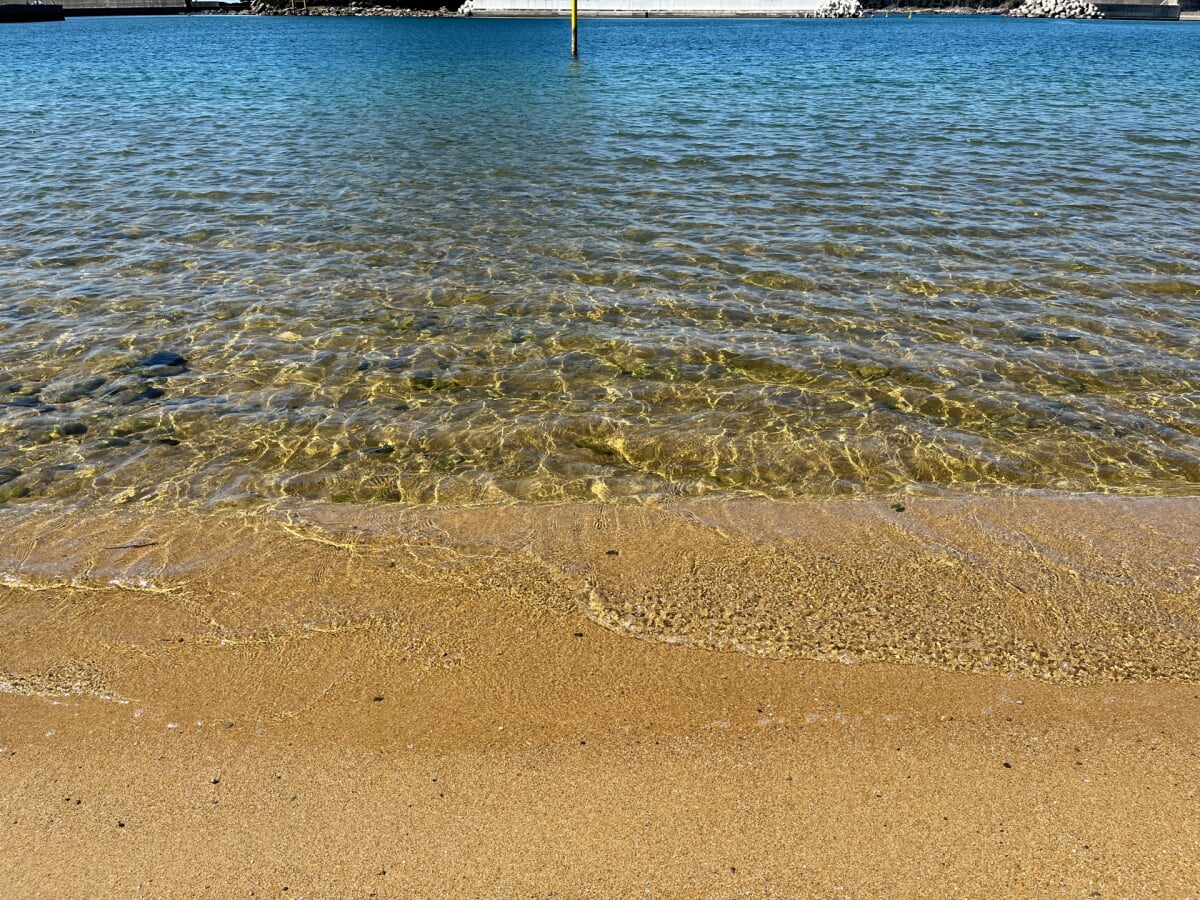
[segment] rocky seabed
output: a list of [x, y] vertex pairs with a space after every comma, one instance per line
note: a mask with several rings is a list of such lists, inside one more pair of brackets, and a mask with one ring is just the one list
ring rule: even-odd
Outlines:
[[1016, 17], [1051, 18], [1073, 18], [1096, 19], [1103, 17], [1098, 7], [1083, 0], [1026, 0], [1022, 5], [1010, 11], [1008, 15]]

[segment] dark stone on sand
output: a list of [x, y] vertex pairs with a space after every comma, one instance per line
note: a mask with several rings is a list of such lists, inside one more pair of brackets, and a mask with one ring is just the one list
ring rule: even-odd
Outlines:
[[144, 374], [151, 377], [169, 377], [183, 373], [187, 370], [187, 360], [180, 354], [170, 351], [158, 351], [135, 364], [135, 368], [140, 370]]
[[142, 372], [148, 377], [164, 378], [176, 376], [182, 374], [186, 371], [186, 367], [157, 366], [143, 369]]
[[0, 387], [0, 394], [15, 394], [21, 396], [32, 396], [40, 393], [42, 386], [25, 382], [12, 382]]
[[106, 383], [106, 378], [94, 376], [77, 382], [62, 390], [47, 397], [49, 401], [56, 403], [70, 403], [88, 397]]
[[596, 440], [589, 438], [579, 438], [573, 444], [580, 449], [585, 449], [602, 458], [611, 459], [618, 456], [617, 451], [607, 444], [602, 441]]
[[466, 462], [466, 457], [456, 452], [451, 451], [437, 455], [433, 461], [435, 469], [442, 471], [452, 471]]
[[54, 432], [58, 436], [79, 436], [85, 434], [88, 430], [87, 426], [82, 423], [76, 422], [68, 422], [56, 427]]
[[19, 470], [11, 467], [0, 468], [0, 485], [4, 485], [14, 480], [21, 474]]
[[180, 367], [186, 365], [186, 360], [182, 355], [168, 351], [160, 351], [153, 354], [140, 362], [139, 365], [144, 367], [165, 366]]
[[165, 390], [151, 385], [146, 381], [146, 375], [140, 373], [136, 375], [128, 375], [110, 385], [105, 392], [105, 396], [115, 403], [128, 404], [157, 399], [165, 395]]
[[855, 373], [864, 380], [869, 381], [877, 380], [885, 377], [891, 374], [890, 369], [882, 364], [874, 363], [865, 363], [858, 365], [855, 369]]
[[10, 500], [22, 498], [28, 495], [30, 491], [27, 486], [18, 484], [8, 484], [0, 488], [0, 504]]
[[157, 423], [149, 420], [134, 420], [120, 423], [113, 426], [112, 431], [113, 435], [117, 437], [125, 437], [137, 435], [144, 436], [143, 433], [148, 432], [155, 428]]
[[153, 387], [148, 387], [129, 398], [125, 403], [133, 403], [142, 401], [159, 399], [165, 395], [165, 391], [159, 388]]
[[1052, 332], [1035, 328], [1025, 327], [1017, 330], [1016, 335], [1019, 340], [1026, 343], [1049, 343], [1056, 341], [1067, 343], [1074, 343], [1082, 339], [1082, 335], [1069, 332]]

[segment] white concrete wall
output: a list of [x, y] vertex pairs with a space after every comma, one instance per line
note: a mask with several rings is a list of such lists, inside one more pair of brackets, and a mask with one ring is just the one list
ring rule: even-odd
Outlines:
[[[795, 16], [811, 15], [825, 0], [579, 0], [579, 15], [598, 16], [640, 16], [648, 13], [653, 16]], [[570, 0], [467, 0], [460, 11], [479, 16], [553, 16], [570, 15]]]

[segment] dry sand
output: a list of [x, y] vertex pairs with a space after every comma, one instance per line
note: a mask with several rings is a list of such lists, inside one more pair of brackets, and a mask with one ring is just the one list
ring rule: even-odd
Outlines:
[[1200, 501], [1091, 498], [914, 500], [900, 513], [884, 502], [700, 503], [658, 509], [612, 505], [439, 510], [314, 506], [246, 510], [59, 513], [0, 510], [0, 896], [331, 896], [1200, 896], [1200, 553]]

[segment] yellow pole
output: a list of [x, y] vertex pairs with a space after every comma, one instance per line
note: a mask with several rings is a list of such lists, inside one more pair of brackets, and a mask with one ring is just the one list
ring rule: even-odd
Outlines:
[[578, 0], [571, 0], [571, 53], [572, 57], [578, 57]]

